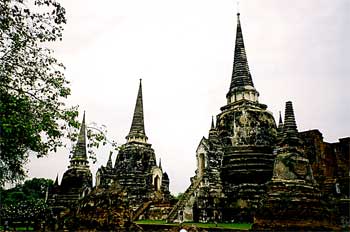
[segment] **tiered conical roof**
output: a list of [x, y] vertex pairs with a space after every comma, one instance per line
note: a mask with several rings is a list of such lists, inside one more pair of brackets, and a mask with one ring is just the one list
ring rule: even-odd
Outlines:
[[240, 20], [240, 13], [238, 13], [237, 16], [237, 24], [236, 37], [235, 46], [234, 59], [232, 77], [231, 81], [230, 90], [231, 90], [236, 87], [245, 86], [250, 86], [254, 87], [249, 67], [244, 43], [242, 30]]
[[211, 130], [215, 129], [214, 121], [214, 117], [212, 115], [211, 128], [210, 127]]
[[217, 131], [215, 127], [214, 118], [214, 116], [212, 116], [211, 125], [211, 127], [209, 131], [208, 140], [209, 138], [212, 142], [214, 139], [217, 139]]
[[140, 78], [140, 81], [138, 93], [136, 101], [132, 123], [129, 134], [127, 135], [126, 139], [128, 139], [128, 141], [134, 141], [132, 140], [138, 141], [143, 140], [145, 143], [148, 139], [145, 133], [144, 124], [143, 104], [142, 91], [142, 81]]
[[286, 102], [285, 111], [285, 115], [284, 120], [282, 138], [283, 136], [282, 142], [285, 144], [292, 145], [296, 145], [300, 143], [300, 140], [298, 136], [298, 131], [295, 119], [294, 113], [293, 106], [291, 101], [287, 101], [289, 102]]
[[112, 156], [113, 152], [110, 152], [108, 161], [107, 162], [106, 167], [112, 169], [113, 168], [112, 163]]
[[240, 19], [240, 12], [237, 15], [237, 25], [235, 46], [234, 57], [233, 68], [230, 86], [229, 91], [226, 96], [229, 104], [243, 99], [252, 101], [257, 103], [259, 94], [254, 87], [253, 81], [251, 75], [248, 63], [243, 36]]
[[283, 132], [283, 123], [281, 113], [281, 111], [279, 111], [279, 122], [277, 130], [278, 132], [278, 136], [281, 136]]
[[283, 126], [282, 116], [281, 115], [281, 111], [279, 111], [279, 127], [282, 126]]
[[76, 160], [82, 160], [87, 161], [87, 157], [86, 142], [86, 134], [85, 115], [85, 111], [84, 111], [82, 123], [81, 125], [77, 143], [74, 149], [72, 159], [71, 157], [71, 161]]

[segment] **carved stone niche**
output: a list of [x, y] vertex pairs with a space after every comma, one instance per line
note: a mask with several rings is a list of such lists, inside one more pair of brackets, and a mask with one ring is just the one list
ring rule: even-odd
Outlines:
[[152, 170], [152, 184], [154, 188], [155, 191], [159, 191], [161, 190], [162, 176], [163, 176], [162, 171], [159, 167], [154, 167]]

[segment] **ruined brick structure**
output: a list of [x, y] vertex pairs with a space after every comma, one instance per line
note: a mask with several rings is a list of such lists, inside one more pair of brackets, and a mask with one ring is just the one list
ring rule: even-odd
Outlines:
[[132, 221], [132, 215], [133, 213], [128, 204], [127, 197], [127, 193], [115, 182], [108, 186], [96, 188], [92, 190], [89, 194], [79, 201], [75, 208], [73, 209], [64, 216], [64, 226], [57, 228], [61, 230], [65, 229], [71, 231], [116, 231], [120, 232], [129, 231], [144, 231], [133, 222]]
[[96, 176], [96, 187], [109, 185], [113, 182], [117, 182], [121, 187], [125, 188], [128, 195], [128, 200], [131, 207], [138, 213], [138, 211], [144, 211], [138, 216], [145, 218], [159, 219], [164, 218], [170, 208], [169, 202], [170, 198], [169, 185], [169, 179], [167, 173], [162, 170], [161, 161], [157, 166], [155, 153], [151, 145], [147, 142], [148, 138], [145, 133], [144, 124], [142, 89], [141, 79], [139, 87], [130, 133], [126, 136], [127, 142], [120, 147], [116, 158], [114, 167], [112, 167], [112, 161], [110, 156], [106, 166], [98, 169]]
[[315, 179], [319, 184], [322, 192], [340, 197], [341, 198], [350, 198], [349, 187], [350, 179], [349, 180], [350, 169], [350, 137], [343, 138], [339, 139], [339, 142], [331, 143], [324, 142], [322, 134], [317, 130], [310, 130], [308, 131], [300, 132], [299, 136], [303, 141], [302, 147], [305, 152], [306, 157], [308, 158], [312, 167]]
[[[163, 172], [161, 160], [157, 166], [155, 153], [151, 145], [147, 141], [148, 139], [145, 133], [143, 110], [142, 85], [140, 80], [140, 82], [130, 133], [126, 136], [127, 142], [119, 147], [119, 151], [115, 163], [114, 168], [112, 162], [112, 153], [110, 153], [106, 166], [101, 166], [98, 170], [96, 176], [96, 185], [94, 189], [94, 193], [102, 194], [105, 191], [114, 191], [112, 186], [119, 186], [125, 194], [123, 201], [127, 202], [127, 207], [130, 207], [132, 219], [142, 218], [159, 219], [164, 219], [171, 209], [170, 201], [169, 178], [166, 172]], [[79, 201], [89, 194], [92, 189], [92, 175], [88, 165], [86, 146], [86, 137], [85, 112], [83, 118], [78, 140], [73, 152], [68, 169], [64, 174], [60, 186], [57, 177], [54, 186], [49, 190], [48, 202], [56, 216], [72, 207], [78, 207]], [[107, 211], [113, 209], [104, 208], [103, 210]]]
[[[270, 210], [272, 218], [280, 216], [280, 225], [287, 222], [288, 216], [295, 228], [309, 229], [293, 220], [297, 220], [297, 213], [303, 213], [307, 222], [317, 221], [321, 225], [319, 229], [325, 228], [321, 224], [331, 227], [330, 223], [342, 223], [332, 221], [332, 218], [344, 218], [349, 221], [349, 174], [350, 138], [341, 138], [338, 143], [329, 143], [323, 142], [322, 134], [316, 130], [297, 133], [291, 102], [287, 104], [284, 124], [280, 113], [279, 123], [277, 128], [274, 118], [265, 105], [258, 102], [259, 93], [254, 86], [248, 64], [240, 21], [240, 13], [237, 17], [237, 27], [232, 76], [229, 91], [226, 96], [228, 105], [221, 107], [221, 112], [216, 117], [216, 123], [212, 122], [208, 138], [203, 137], [196, 151], [197, 166], [196, 175], [191, 178], [191, 184], [167, 217], [167, 221], [197, 221], [201, 222], [216, 221], [239, 221], [252, 222], [255, 216], [260, 217], [260, 222], [268, 224], [267, 218], [260, 214], [262, 208]], [[294, 169], [280, 173], [281, 167], [286, 163], [292, 165]], [[285, 212], [277, 204], [285, 204], [292, 209]], [[320, 204], [321, 199], [329, 204]], [[275, 229], [285, 229], [276, 225]], [[293, 204], [299, 200], [300, 204]], [[263, 229], [266, 227], [262, 226], [257, 228]]]
[[303, 149], [301, 149], [302, 141], [299, 137], [295, 120], [292, 102], [286, 102], [285, 117], [282, 133], [279, 135], [277, 144], [274, 152], [276, 155], [272, 179], [267, 184], [267, 194], [266, 199], [262, 200], [262, 205], [258, 213], [256, 214], [253, 229], [256, 230], [316, 230], [328, 230], [333, 229], [329, 219], [332, 219], [332, 213], [327, 208], [326, 203], [321, 201], [321, 193], [319, 186], [314, 178], [311, 166], [309, 160], [306, 156]]
[[73, 150], [73, 154], [70, 160], [70, 164], [67, 171], [63, 175], [62, 180], [60, 186], [57, 177], [53, 187], [49, 191], [48, 200], [48, 204], [54, 209], [54, 213], [58, 213], [62, 211], [71, 206], [90, 192], [92, 188], [92, 175], [88, 163], [86, 147], [86, 132], [85, 117], [85, 113], [84, 113], [82, 122], [77, 143]]
[[[105, 206], [108, 194], [119, 196], [118, 202], [124, 202], [128, 220], [143, 219], [166, 219], [171, 222], [195, 221], [200, 222], [254, 222], [254, 229], [295, 230], [308, 230], [339, 229], [333, 225], [349, 221], [349, 206], [350, 202], [349, 177], [350, 137], [342, 138], [336, 143], [323, 142], [322, 134], [317, 130], [298, 132], [291, 101], [287, 102], [284, 123], [280, 114], [278, 127], [271, 112], [267, 111], [267, 106], [258, 101], [259, 93], [254, 85], [247, 59], [240, 20], [240, 14], [237, 14], [237, 26], [233, 67], [229, 90], [226, 95], [227, 103], [212, 120], [208, 136], [201, 139], [196, 151], [197, 168], [189, 186], [175, 206], [170, 206], [169, 178], [159, 162], [157, 165], [155, 152], [145, 133], [141, 80], [130, 130], [126, 138], [126, 143], [121, 145], [113, 166], [111, 153], [106, 165], [99, 168], [96, 174], [96, 187], [92, 195], [84, 200]], [[87, 195], [92, 187], [92, 179], [86, 155], [85, 126], [85, 113], [80, 134], [68, 169], [63, 176], [61, 185], [56, 181], [49, 195], [49, 202], [54, 209], [61, 210]], [[97, 217], [87, 210], [85, 215], [105, 223], [105, 216], [110, 211], [105, 207]], [[116, 220], [121, 218], [121, 211], [116, 210]], [[80, 205], [82, 209], [86, 210], [85, 206]], [[112, 205], [117, 206], [116, 200]], [[117, 190], [112, 187], [118, 186]]]
[[303, 142], [301, 147], [304, 151], [305, 155], [309, 160], [313, 171], [314, 177], [318, 184], [322, 194], [322, 201], [331, 203], [327, 207], [333, 211], [332, 222], [343, 226], [350, 225], [350, 137], [340, 138], [338, 142], [332, 143], [324, 142], [322, 135], [318, 130], [311, 130], [298, 133]]
[[198, 167], [195, 175], [191, 180], [191, 185], [179, 202], [174, 208], [168, 218], [169, 221], [183, 220], [188, 221], [194, 220], [203, 222], [214, 221], [251, 220], [254, 213], [258, 206], [260, 197], [265, 193], [265, 184], [272, 176], [274, 158], [273, 149], [277, 133], [277, 128], [272, 114], [266, 110], [267, 106], [258, 102], [259, 93], [254, 86], [248, 64], [240, 21], [238, 13], [237, 18], [237, 28], [232, 76], [229, 91], [226, 96], [228, 104], [221, 108], [221, 113], [216, 116], [216, 125], [212, 124], [208, 138], [202, 138], [196, 154]]

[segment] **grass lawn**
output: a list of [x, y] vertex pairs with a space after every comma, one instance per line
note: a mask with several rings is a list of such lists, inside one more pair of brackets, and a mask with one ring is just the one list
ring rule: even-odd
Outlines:
[[[32, 231], [34, 230], [33, 227], [28, 227], [28, 229], [25, 227], [16, 227], [16, 231]], [[8, 230], [13, 231], [14, 231], [14, 228], [10, 226], [8, 229]], [[0, 226], [0, 231], [3, 231], [4, 230], [3, 226]]]
[[161, 224], [174, 225], [178, 225], [175, 223], [166, 223], [166, 221], [164, 220], [138, 220], [134, 222], [137, 224]]
[[[201, 223], [185, 222], [184, 225], [188, 225], [191, 226], [191, 225], [195, 226], [199, 228], [219, 228], [232, 229], [247, 230], [251, 229], [252, 224], [244, 223], [219, 223], [216, 225], [213, 223]], [[163, 225], [171, 225], [175, 226], [179, 224], [173, 223], [166, 223], [166, 221], [162, 220], [138, 220], [140, 221], [135, 221], [135, 223], [140, 224], [144, 224]]]

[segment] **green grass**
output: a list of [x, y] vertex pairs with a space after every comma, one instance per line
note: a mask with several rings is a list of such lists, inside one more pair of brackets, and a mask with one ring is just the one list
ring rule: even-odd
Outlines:
[[[28, 227], [28, 229], [25, 227], [16, 227], [16, 231], [32, 231], [35, 229], [32, 227]], [[10, 226], [7, 231], [14, 231], [14, 228]], [[3, 226], [0, 226], [0, 231], [3, 231], [4, 230]]]
[[172, 225], [178, 225], [175, 223], [166, 223], [166, 221], [164, 220], [137, 220], [139, 221], [135, 221], [135, 223], [140, 224], [157, 224], [161, 225], [165, 224]]
[[[182, 225], [195, 226], [199, 228], [219, 228], [232, 229], [247, 230], [251, 229], [252, 224], [244, 223], [218, 223], [217, 225], [214, 223], [198, 223], [190, 222], [186, 222]], [[179, 224], [174, 223], [166, 223], [166, 221], [162, 220], [140, 220], [135, 222], [138, 224], [145, 224], [162, 225], [166, 225], [175, 226]]]

